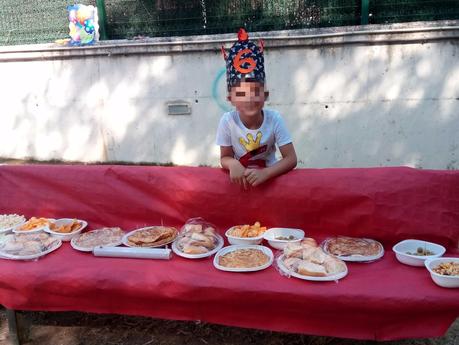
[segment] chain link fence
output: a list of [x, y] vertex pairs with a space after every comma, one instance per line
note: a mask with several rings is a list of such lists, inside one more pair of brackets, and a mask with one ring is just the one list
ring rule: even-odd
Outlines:
[[[81, 0], [77, 3], [98, 6], [101, 20], [102, 38], [109, 39], [120, 39], [141, 36], [157, 37], [162, 36], [180, 36], [225, 33], [235, 33], [239, 27], [245, 27], [250, 31], [261, 31], [354, 25], [436, 20], [451, 19], [459, 19], [459, 0], [300, 0]], [[52, 0], [32, 1], [0, 0], [0, 45], [8, 45], [51, 42], [57, 39], [68, 37], [67, 5], [73, 5], [75, 1]]]

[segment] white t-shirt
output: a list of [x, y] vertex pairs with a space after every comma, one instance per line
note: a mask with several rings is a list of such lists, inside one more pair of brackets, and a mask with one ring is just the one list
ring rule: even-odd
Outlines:
[[[266, 162], [266, 166], [271, 166], [277, 161], [275, 155], [276, 145], [279, 147], [288, 144], [292, 142], [291, 137], [280, 114], [273, 110], [263, 109], [264, 116], [262, 125], [257, 129], [252, 130], [245, 127], [240, 118], [238, 111], [234, 110], [223, 114], [218, 127], [217, 133], [216, 144], [220, 146], [232, 146], [234, 153], [234, 158], [240, 160], [244, 155], [249, 161], [262, 160]], [[252, 151], [252, 154], [246, 155]]]

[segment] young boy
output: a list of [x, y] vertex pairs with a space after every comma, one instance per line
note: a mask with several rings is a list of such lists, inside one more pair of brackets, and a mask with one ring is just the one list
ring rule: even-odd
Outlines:
[[[248, 40], [248, 36], [244, 29], [239, 29], [238, 40], [232, 47], [228, 56], [222, 48], [227, 67], [228, 99], [236, 110], [224, 114], [218, 127], [216, 143], [220, 146], [222, 167], [229, 170], [231, 182], [236, 183], [247, 189], [249, 185], [256, 186], [274, 177], [292, 170], [297, 165], [297, 159], [290, 135], [286, 128], [283, 120], [278, 112], [262, 108], [269, 94], [264, 88], [265, 82], [264, 62], [262, 44], [260, 48]], [[275, 156], [276, 144], [279, 148], [283, 159], [277, 161]]]

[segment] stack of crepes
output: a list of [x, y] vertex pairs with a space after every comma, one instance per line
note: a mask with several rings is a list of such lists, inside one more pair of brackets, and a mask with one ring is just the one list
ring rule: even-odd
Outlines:
[[104, 228], [98, 229], [86, 232], [76, 237], [72, 238], [71, 242], [78, 250], [91, 251], [98, 246], [116, 246], [120, 244], [124, 234], [124, 232], [121, 228], [117, 227], [106, 227]]
[[380, 254], [383, 250], [382, 245], [378, 242], [374, 240], [362, 238], [355, 238], [343, 236], [339, 236], [337, 237], [330, 238], [325, 241], [324, 246], [325, 251], [331, 254], [338, 256], [351, 256], [355, 255], [366, 256], [371, 256]]
[[127, 241], [130, 246], [139, 247], [155, 247], [159, 246], [164, 245], [173, 241], [177, 237], [178, 231], [174, 227], [158, 226], [153, 226], [134, 231], [127, 237]]
[[347, 268], [345, 263], [337, 258], [324, 252], [321, 248], [317, 246], [317, 242], [311, 238], [305, 238], [301, 243], [289, 243], [284, 249], [283, 265], [290, 271], [301, 275], [319, 277], [333, 276], [334, 275], [346, 271]]

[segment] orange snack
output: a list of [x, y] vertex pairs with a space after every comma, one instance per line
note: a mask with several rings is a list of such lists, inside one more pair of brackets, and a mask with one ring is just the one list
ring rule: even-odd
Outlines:
[[28, 231], [37, 229], [42, 227], [47, 226], [51, 223], [50, 222], [48, 219], [44, 218], [40, 218], [32, 217], [31, 219], [24, 224], [18, 228], [18, 230], [23, 231]]
[[51, 223], [50, 226], [50, 230], [61, 233], [71, 233], [78, 230], [81, 226], [82, 224], [76, 219], [72, 219], [74, 220], [70, 223], [61, 225], [62, 226], [58, 226], [54, 223]]
[[241, 238], [256, 237], [260, 236], [268, 229], [265, 227], [261, 227], [261, 226], [260, 222], [256, 221], [253, 225], [239, 225], [234, 227], [230, 234], [235, 237], [243, 237]]

